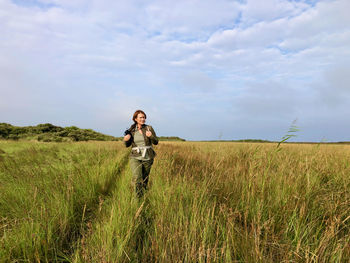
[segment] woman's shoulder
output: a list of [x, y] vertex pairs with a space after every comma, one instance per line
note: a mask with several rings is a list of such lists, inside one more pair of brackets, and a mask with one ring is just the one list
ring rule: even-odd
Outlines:
[[129, 129], [130, 132], [134, 131], [136, 127], [136, 125], [134, 124], [132, 124]]

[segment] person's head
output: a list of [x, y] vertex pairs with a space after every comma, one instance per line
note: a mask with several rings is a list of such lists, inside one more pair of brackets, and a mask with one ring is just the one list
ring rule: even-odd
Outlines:
[[147, 117], [145, 113], [141, 110], [137, 110], [133, 115], [132, 121], [133, 120], [135, 124], [139, 124], [141, 125], [145, 123]]

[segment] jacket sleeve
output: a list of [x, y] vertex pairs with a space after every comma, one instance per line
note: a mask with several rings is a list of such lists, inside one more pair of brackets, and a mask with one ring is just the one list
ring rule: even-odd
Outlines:
[[130, 138], [128, 141], [124, 141], [125, 148], [126, 147], [128, 147], [132, 145], [133, 138], [132, 134]]
[[152, 143], [152, 144], [157, 145], [159, 141], [157, 136], [152, 126], [149, 126], [150, 130], [152, 134], [152, 137], [151, 135], [150, 139]]
[[130, 138], [129, 141], [124, 141], [125, 147], [127, 147], [131, 146], [132, 142], [132, 138]]

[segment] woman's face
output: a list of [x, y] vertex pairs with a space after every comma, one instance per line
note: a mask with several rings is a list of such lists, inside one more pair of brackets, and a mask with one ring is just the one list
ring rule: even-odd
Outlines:
[[139, 113], [136, 118], [135, 121], [138, 122], [136, 123], [140, 125], [144, 124], [146, 119], [145, 120], [145, 115], [141, 113]]

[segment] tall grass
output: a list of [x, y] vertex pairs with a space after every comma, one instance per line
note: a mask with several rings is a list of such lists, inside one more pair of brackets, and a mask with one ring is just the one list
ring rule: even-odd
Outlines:
[[74, 250], [75, 241], [79, 239], [85, 221], [94, 214], [99, 201], [109, 188], [110, 180], [118, 171], [118, 166], [125, 163], [126, 152], [116, 143], [69, 143], [65, 144], [15, 143], [2, 143], [0, 145], [5, 154], [0, 162], [0, 179], [1, 183], [0, 208], [1, 226], [0, 239], [0, 256], [1, 262], [35, 262], [68, 261]]
[[334, 146], [319, 147], [304, 145], [283, 145], [283, 151], [277, 151], [274, 145], [243, 144], [185, 143], [162, 144], [157, 148], [158, 156], [152, 172], [152, 186], [145, 198], [137, 203], [130, 193], [127, 186], [130, 179], [130, 171], [112, 197], [113, 201], [105, 207], [106, 213], [100, 216], [84, 241], [84, 247], [76, 261], [102, 262], [243, 262], [345, 262], [350, 259], [349, 242], [349, 200], [350, 173], [348, 161], [350, 148]]
[[[27, 148], [24, 153], [0, 161], [1, 180], [10, 180], [9, 184], [1, 187], [7, 194], [1, 197], [1, 257], [9, 261], [19, 259], [26, 260], [86, 262], [350, 262], [350, 147], [335, 145], [289, 145], [281, 144], [277, 151], [274, 144], [162, 142], [156, 149], [158, 155], [152, 168], [150, 186], [144, 198], [138, 199], [132, 191], [130, 167], [115, 169], [126, 163], [126, 152], [119, 143], [53, 145], [47, 148]], [[17, 197], [9, 189], [18, 184]], [[30, 240], [19, 246], [18, 239]], [[65, 156], [64, 161], [58, 161], [57, 156]], [[39, 196], [46, 196], [45, 200], [39, 201]], [[52, 195], [52, 188], [60, 194]], [[8, 152], [1, 143], [0, 148]], [[64, 197], [67, 202], [59, 202]], [[38, 152], [28, 154], [34, 149]], [[39, 170], [40, 176], [34, 176]]]

